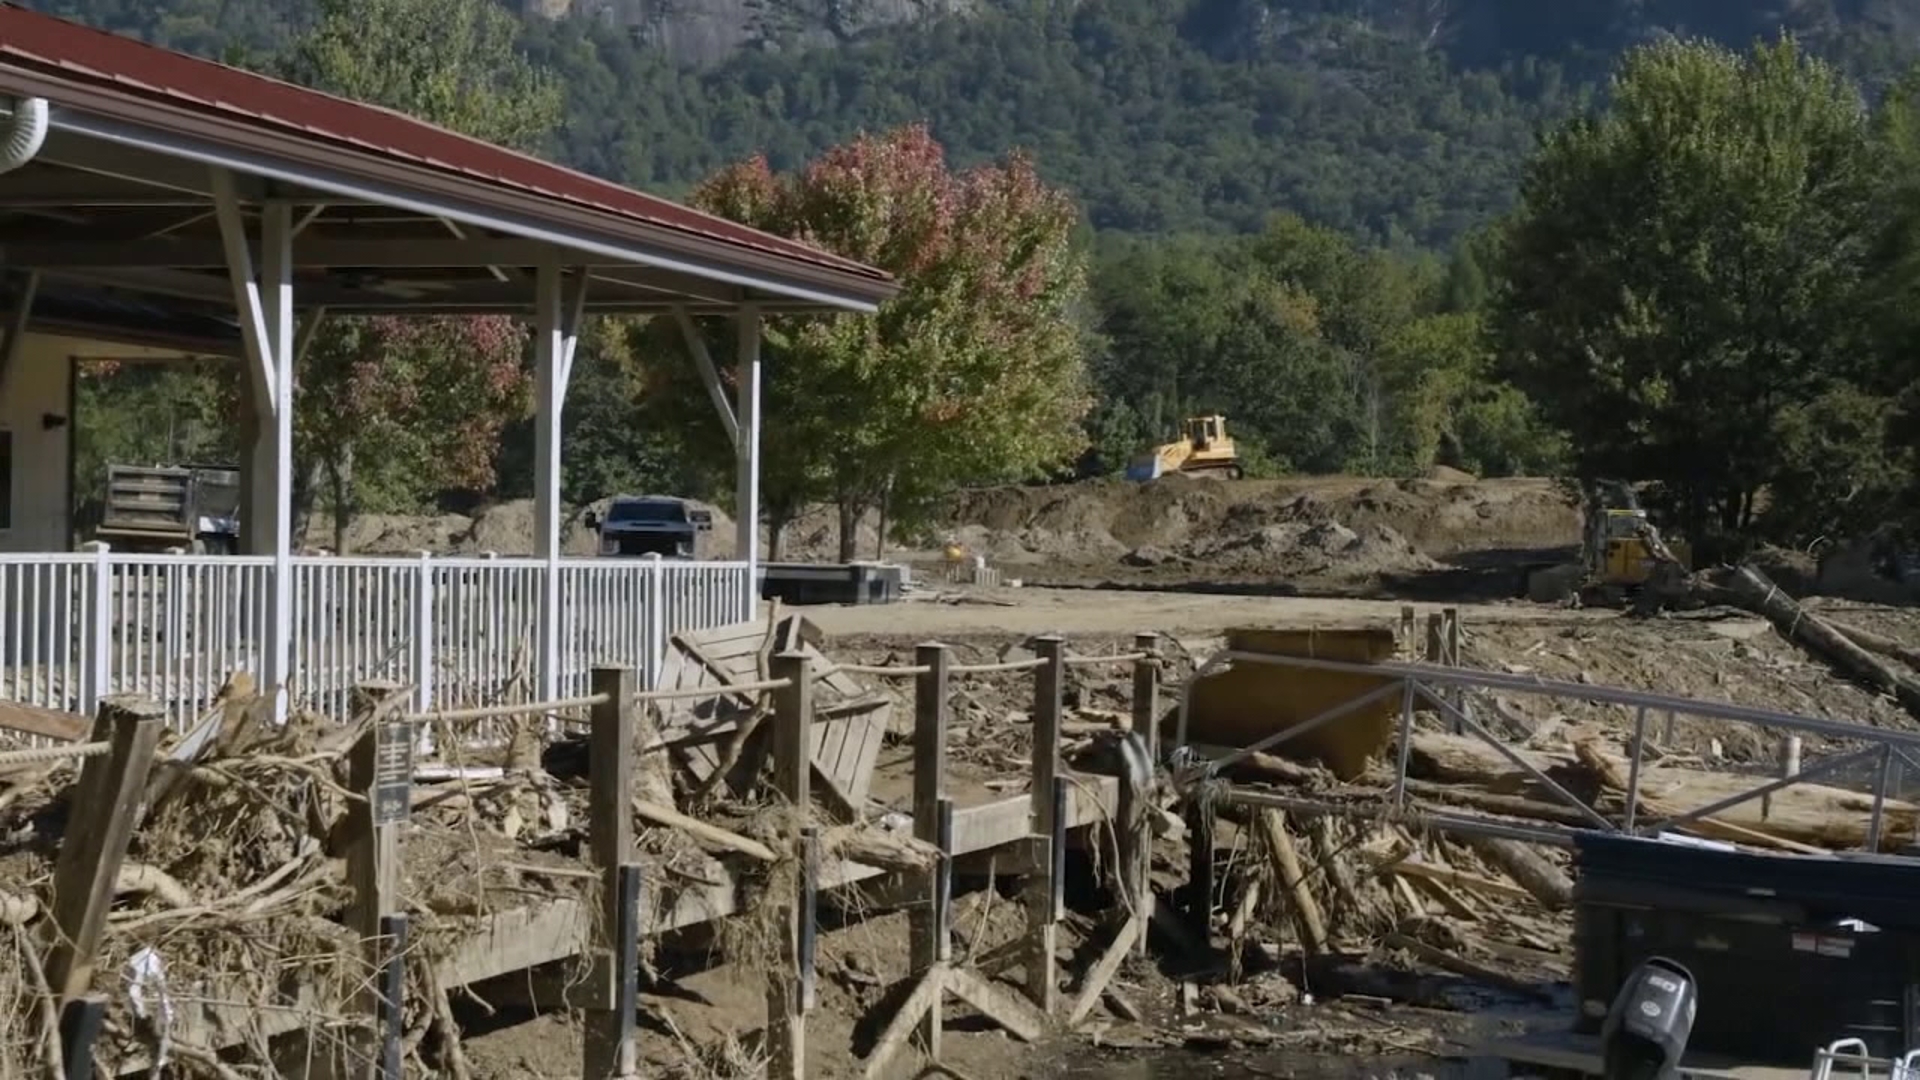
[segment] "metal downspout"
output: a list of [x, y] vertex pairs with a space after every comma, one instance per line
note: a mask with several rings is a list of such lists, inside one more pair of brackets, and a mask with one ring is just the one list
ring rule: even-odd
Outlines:
[[43, 98], [18, 98], [0, 103], [0, 174], [14, 171], [32, 161], [44, 145], [49, 123], [48, 101]]

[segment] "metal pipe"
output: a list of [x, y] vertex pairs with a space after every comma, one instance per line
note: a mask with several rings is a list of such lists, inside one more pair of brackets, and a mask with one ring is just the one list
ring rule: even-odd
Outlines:
[[1846, 766], [1871, 758], [1881, 758], [1884, 764], [1887, 748], [1869, 748], [1822, 760], [1790, 776], [1778, 777], [1765, 784], [1723, 798], [1705, 806], [1699, 807], [1657, 822], [1653, 827], [1657, 829], [1687, 824], [1710, 817], [1734, 806], [1755, 800], [1800, 783], [1809, 782]]
[[11, 98], [0, 109], [0, 174], [12, 172], [28, 164], [37, 156], [44, 145], [49, 126], [48, 102], [43, 97]]
[[1401, 682], [1402, 696], [1398, 734], [1399, 743], [1393, 792], [1393, 803], [1397, 810], [1405, 807], [1407, 771], [1410, 757], [1413, 728], [1413, 705], [1417, 689], [1416, 685], [1411, 679]]
[[[1610, 821], [1507, 745], [1496, 738], [1476, 721], [1466, 717], [1426, 686], [1418, 686], [1419, 694], [1443, 714], [1448, 714], [1526, 774], [1552, 792], [1567, 805], [1594, 823], [1601, 830], [1609, 832], [1619, 831]], [[1404, 784], [1406, 767], [1403, 755], [1398, 782]]]
[[1635, 831], [1635, 821], [1638, 807], [1639, 785], [1645, 750], [1645, 738], [1648, 710], [1643, 704], [1637, 709], [1631, 750], [1630, 767], [1623, 823], [1624, 831], [1632, 835]]
[[1880, 849], [1889, 783], [1892, 770], [1894, 749], [1891, 745], [1882, 747], [1865, 849], [1870, 853], [1878, 853]]

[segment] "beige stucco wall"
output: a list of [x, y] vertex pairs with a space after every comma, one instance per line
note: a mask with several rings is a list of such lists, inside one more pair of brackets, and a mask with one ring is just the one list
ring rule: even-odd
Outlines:
[[[10, 527], [0, 529], [0, 552], [64, 551], [70, 549], [68, 461], [74, 421], [68, 414], [74, 358], [179, 359], [184, 355], [178, 351], [128, 346], [81, 338], [29, 333], [24, 340], [14, 366], [0, 386], [0, 429], [10, 433], [12, 441]], [[60, 417], [65, 423], [49, 428], [43, 417]]]

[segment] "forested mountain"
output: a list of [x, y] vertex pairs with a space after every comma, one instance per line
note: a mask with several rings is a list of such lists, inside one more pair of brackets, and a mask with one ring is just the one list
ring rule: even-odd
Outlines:
[[[1788, 28], [1873, 86], [1901, 68], [1920, 32], [1918, 0], [1150, 0], [506, 0], [528, 20], [525, 48], [564, 83], [569, 110], [547, 151], [596, 173], [676, 194], [723, 164], [763, 150], [779, 169], [857, 133], [924, 119], [958, 162], [984, 161], [1017, 146], [1034, 152], [1043, 175], [1078, 194], [1095, 228], [1131, 232], [1250, 231], [1277, 209], [1393, 246], [1442, 245], [1509, 206], [1519, 166], [1539, 129], [1579, 108], [1624, 48], [1666, 35], [1707, 35], [1737, 47]], [[206, 55], [267, 53], [310, 18], [311, 0], [28, 0], [40, 8]]]
[[[1108, 473], [1194, 412], [1226, 410], [1253, 471], [1556, 473], [1644, 479], [1689, 536], [1800, 543], [1915, 514], [1920, 431], [1920, 98], [1920, 0], [671, 0], [222, 0], [32, 0], [47, 9], [417, 113], [889, 266], [917, 293], [871, 323], [782, 321], [768, 400], [786, 400], [781, 474], [762, 476], [768, 504], [882, 507], [900, 525], [945, 485]], [[566, 419], [568, 498], [579, 503], [618, 490], [723, 491], [732, 480], [700, 396], [671, 392], [686, 366], [675, 326], [603, 319], [590, 326]], [[415, 508], [455, 487], [488, 498], [524, 492], [530, 442], [512, 400], [485, 427], [347, 400], [311, 412], [296, 457], [341, 464], [329, 502], [352, 509]], [[310, 402], [337, 371], [386, 370], [401, 345], [417, 382], [472, 369], [471, 349], [409, 327], [348, 322], [299, 376]], [[420, 96], [436, 68], [463, 73], [460, 94]], [[886, 400], [855, 428], [835, 402]], [[512, 326], [493, 334], [500, 371], [513, 367]], [[935, 331], [905, 319], [919, 304], [940, 319]], [[190, 400], [165, 379], [153, 403]], [[918, 221], [908, 207], [934, 207], [953, 220]], [[465, 432], [456, 455], [434, 439]]]

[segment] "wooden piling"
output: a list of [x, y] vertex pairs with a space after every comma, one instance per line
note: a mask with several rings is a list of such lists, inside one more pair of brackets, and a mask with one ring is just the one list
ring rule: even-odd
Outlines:
[[593, 927], [591, 973], [584, 997], [592, 1004], [585, 1017], [583, 1036], [583, 1077], [588, 1080], [633, 1076], [638, 1060], [632, 1017], [633, 1002], [622, 990], [636, 977], [626, 953], [623, 930], [637, 921], [637, 911], [627, 911], [629, 903], [638, 908], [637, 866], [632, 866], [634, 837], [632, 813], [638, 678], [630, 668], [596, 668], [592, 673], [592, 692], [608, 699], [592, 708], [589, 720], [589, 844], [592, 860], [602, 875], [600, 913]]
[[1215, 893], [1215, 841], [1216, 809], [1208, 793], [1197, 789], [1187, 805], [1184, 814], [1189, 846], [1189, 879], [1186, 912], [1186, 924], [1190, 937], [1202, 948], [1210, 948], [1212, 904]]
[[69, 822], [56, 859], [52, 889], [52, 934], [45, 963], [48, 985], [62, 1010], [91, 987], [96, 956], [114, 898], [117, 877], [148, 780], [164, 717], [161, 707], [141, 697], [111, 697], [100, 701], [88, 742], [109, 742], [110, 752], [84, 760], [71, 803]]
[[[1130, 776], [1122, 776], [1117, 802], [1117, 816], [1121, 824], [1118, 841], [1119, 855], [1118, 878], [1123, 899], [1131, 911], [1143, 918], [1150, 918], [1153, 904], [1151, 885], [1152, 834], [1149, 827], [1153, 783], [1150, 775], [1141, 786]], [[1134, 638], [1134, 651], [1143, 655], [1133, 666], [1132, 731], [1144, 742], [1148, 769], [1158, 770], [1158, 709], [1160, 669], [1159, 636], [1153, 633], [1141, 633]], [[1146, 934], [1139, 934], [1134, 949], [1143, 956], [1146, 952]]]
[[95, 1080], [95, 1045], [104, 1025], [108, 1002], [107, 995], [94, 991], [88, 991], [67, 1002], [60, 1015], [59, 1032], [62, 1080]]
[[1043, 663], [1035, 672], [1032, 736], [1032, 773], [1030, 799], [1030, 825], [1036, 857], [1025, 891], [1029, 931], [1026, 960], [1026, 988], [1031, 999], [1042, 1012], [1053, 1014], [1057, 989], [1057, 853], [1052, 850], [1057, 808], [1055, 782], [1059, 772], [1059, 747], [1063, 707], [1065, 646], [1062, 637], [1050, 635], [1036, 640], [1035, 651]]
[[347, 867], [354, 897], [346, 922], [361, 941], [368, 976], [357, 996], [356, 1011], [367, 1020], [358, 1035], [362, 1050], [356, 1057], [355, 1075], [383, 1077], [387, 1072], [383, 1023], [394, 1018], [399, 1004], [387, 1002], [381, 974], [387, 971], [397, 944], [387, 936], [390, 917], [405, 914], [400, 889], [403, 830], [410, 817], [413, 762], [416, 737], [414, 725], [401, 717], [379, 716], [349, 750], [349, 787], [359, 798], [350, 805], [348, 816]]
[[[775, 786], [789, 806], [794, 820], [788, 836], [787, 855], [805, 861], [806, 829], [811, 824], [810, 791], [811, 664], [807, 653], [783, 652], [770, 659], [771, 678], [788, 683], [775, 691], [772, 740]], [[774, 899], [782, 908], [780, 922], [784, 924], [780, 955], [768, 974], [767, 996], [769, 1065], [767, 1074], [770, 1080], [801, 1080], [805, 1069], [805, 975], [802, 937], [811, 934], [800, 925], [810, 909], [804, 894], [811, 884], [803, 868], [795, 876], [793, 894]]]
[[1133, 663], [1131, 717], [1133, 730], [1144, 741], [1149, 760], [1157, 764], [1159, 756], [1159, 701], [1161, 672], [1160, 641], [1158, 634], [1149, 632], [1135, 635], [1134, 651], [1143, 655]]
[[[915, 664], [925, 670], [916, 677], [913, 746], [913, 817], [915, 838], [935, 844], [940, 843], [940, 813], [945, 794], [945, 773], [949, 711], [948, 691], [950, 656], [947, 646], [929, 643], [917, 646]], [[925, 977], [941, 960], [942, 914], [940, 889], [943, 867], [938, 865], [928, 874], [927, 905], [913, 909], [909, 918], [911, 971], [915, 977]], [[935, 1004], [916, 1030], [920, 1049], [932, 1060], [940, 1059], [943, 1011]]]

